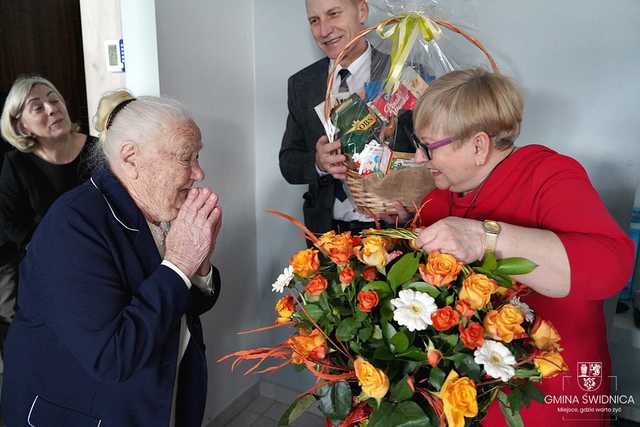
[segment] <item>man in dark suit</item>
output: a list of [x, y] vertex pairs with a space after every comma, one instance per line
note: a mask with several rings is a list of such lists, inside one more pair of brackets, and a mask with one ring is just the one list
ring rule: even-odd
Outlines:
[[[345, 196], [342, 184], [347, 170], [343, 163], [346, 158], [340, 152], [340, 141], [329, 143], [322, 124], [314, 108], [324, 100], [328, 73], [333, 62], [346, 45], [363, 29], [368, 16], [368, 3], [364, 0], [306, 0], [306, 9], [310, 28], [317, 45], [327, 56], [290, 77], [288, 83], [288, 116], [279, 156], [280, 171], [289, 184], [308, 184], [308, 191], [304, 196], [303, 208], [305, 224], [312, 232], [321, 233], [333, 229], [357, 231], [373, 226], [373, 219], [356, 211], [353, 202]], [[366, 81], [384, 79], [389, 57], [372, 48], [364, 38], [353, 46], [336, 69], [333, 91], [338, 93], [347, 88], [349, 93], [359, 90]], [[409, 113], [402, 117], [395, 149], [399, 151], [414, 151], [412, 144], [402, 129], [411, 127]]]

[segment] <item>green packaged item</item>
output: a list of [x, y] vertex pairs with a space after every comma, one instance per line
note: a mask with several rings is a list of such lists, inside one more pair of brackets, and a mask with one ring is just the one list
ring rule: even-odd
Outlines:
[[357, 94], [353, 94], [337, 106], [331, 114], [331, 120], [338, 130], [337, 137], [341, 139], [342, 152], [351, 155], [362, 152], [366, 144], [372, 140], [377, 140], [377, 136], [381, 126], [381, 121], [376, 115]]

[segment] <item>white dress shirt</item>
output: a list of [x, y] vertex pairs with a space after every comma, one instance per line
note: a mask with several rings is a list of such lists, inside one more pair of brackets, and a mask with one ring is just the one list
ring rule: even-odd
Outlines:
[[[171, 427], [175, 426], [175, 408], [177, 392], [177, 382], [180, 365], [183, 356], [186, 351], [191, 335], [186, 323], [186, 315], [182, 315], [180, 322], [180, 330], [179, 349], [177, 361], [176, 376], [174, 382], [172, 404], [170, 424]], [[212, 267], [207, 276], [201, 276], [195, 275], [191, 280], [176, 266], [168, 260], [164, 260], [160, 263], [175, 271], [182, 279], [189, 290], [193, 284], [206, 293], [214, 294], [214, 290], [212, 286]], [[165, 239], [170, 227], [168, 223], [162, 223], [158, 226], [152, 223], [147, 222], [153, 238], [161, 257], [164, 257], [165, 249]]]

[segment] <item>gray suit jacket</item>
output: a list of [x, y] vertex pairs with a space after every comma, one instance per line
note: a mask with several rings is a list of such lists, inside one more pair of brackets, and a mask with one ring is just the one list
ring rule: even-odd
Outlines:
[[[331, 230], [336, 180], [330, 175], [319, 177], [315, 167], [315, 146], [317, 141], [324, 133], [324, 128], [314, 109], [319, 104], [324, 100], [330, 61], [325, 57], [291, 76], [288, 81], [288, 117], [279, 155], [279, 163], [282, 176], [291, 184], [308, 184], [308, 190], [304, 195], [303, 211], [305, 225], [314, 233], [322, 233]], [[389, 63], [388, 56], [374, 49], [372, 49], [372, 80], [383, 79], [387, 74]], [[411, 120], [411, 113], [401, 116], [396, 146], [396, 150], [411, 152], [415, 150], [407, 135], [401, 130], [408, 126], [412, 128], [412, 124], [406, 124], [406, 120]]]

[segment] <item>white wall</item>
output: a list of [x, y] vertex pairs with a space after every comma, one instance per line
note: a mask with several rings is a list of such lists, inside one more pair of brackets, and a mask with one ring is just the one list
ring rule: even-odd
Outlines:
[[[119, 40], [122, 35], [120, 7], [120, 0], [106, 0], [97, 2], [92, 0], [80, 0], [84, 61], [87, 97], [87, 106], [90, 120], [96, 112], [99, 99], [104, 92], [111, 91], [125, 86], [125, 73], [112, 73], [107, 71], [104, 41], [109, 40]], [[92, 135], [97, 135], [90, 121]]]
[[136, 96], [156, 96], [160, 95], [158, 64], [158, 54], [155, 13], [155, 0], [122, 0], [121, 4], [122, 12], [122, 28], [125, 56], [126, 85], [129, 90]]
[[218, 304], [202, 318], [209, 365], [209, 388], [205, 419], [205, 425], [243, 391], [257, 381], [257, 377], [244, 377], [239, 373], [229, 373], [229, 363], [220, 366], [214, 361], [222, 355], [254, 345], [252, 337], [238, 337], [235, 332], [256, 327], [258, 320], [256, 315], [257, 301], [256, 261], [254, 115], [255, 94], [253, 44], [253, 0], [237, 0], [230, 2], [156, 0], [160, 93], [183, 101], [191, 109], [202, 131], [204, 148], [201, 153], [200, 162], [207, 176], [204, 184], [211, 187], [221, 196], [224, 224], [213, 259], [214, 264], [220, 268], [222, 276], [222, 293]]
[[[258, 287], [262, 304], [258, 307], [262, 324], [268, 324], [274, 321], [274, 304], [277, 298], [271, 291], [271, 284], [287, 264], [290, 257], [295, 251], [305, 247], [299, 231], [286, 221], [265, 212], [270, 209], [281, 210], [302, 220], [302, 196], [307, 186], [292, 186], [285, 181], [279, 170], [278, 155], [287, 115], [286, 103], [287, 81], [289, 76], [321, 57], [320, 53], [309, 34], [305, 11], [304, 1], [255, 1], [256, 125], [255, 153], [258, 160], [256, 164], [256, 206]], [[266, 379], [299, 390], [310, 385], [311, 378], [301, 381], [301, 375], [292, 368], [286, 368]], [[284, 337], [283, 332], [263, 335], [264, 344], [279, 342]]]

